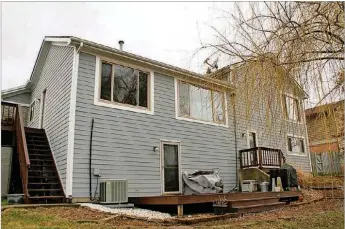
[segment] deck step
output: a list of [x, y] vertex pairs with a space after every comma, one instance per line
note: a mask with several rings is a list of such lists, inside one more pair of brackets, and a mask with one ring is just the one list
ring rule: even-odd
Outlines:
[[28, 134], [35, 133], [42, 133], [43, 134], [44, 133], [44, 129], [32, 128], [28, 127], [24, 127], [25, 131], [25, 133], [30, 133]]
[[30, 168], [35, 167], [49, 167], [53, 168], [56, 166], [52, 165], [47, 165], [35, 164], [31, 164]]
[[281, 208], [287, 204], [283, 202], [275, 202], [277, 203], [261, 204], [252, 205], [244, 206], [239, 206], [230, 209], [230, 212], [235, 213], [245, 214], [246, 213], [254, 213], [266, 211], [273, 210]]
[[49, 154], [37, 154], [29, 153], [29, 156], [33, 156], [42, 157], [51, 157], [51, 155]]
[[31, 159], [29, 160], [35, 162], [36, 161], [40, 162], [41, 161], [46, 162], [50, 161], [48, 162], [53, 162], [53, 160], [51, 159]]
[[29, 192], [32, 192], [30, 191], [35, 192], [45, 192], [52, 191], [50, 192], [56, 191], [54, 192], [59, 191], [61, 190], [59, 189], [28, 189]]
[[47, 142], [43, 140], [45, 139], [40, 140], [32, 139], [27, 139], [27, 145], [33, 145], [40, 144], [44, 144]]
[[[40, 167], [38, 168], [45, 167], [51, 167], [49, 166], [55, 167], [54, 163], [52, 162], [54, 161], [50, 161], [42, 160], [44, 161], [32, 162], [31, 163], [30, 168], [35, 167]], [[32, 161], [32, 159], [29, 160]]]
[[229, 206], [230, 208], [234, 208], [240, 206], [248, 206], [262, 204], [266, 204], [275, 203], [279, 202], [279, 198], [277, 197], [263, 197], [259, 198], [252, 198], [248, 199], [230, 200], [229, 202]]
[[28, 198], [33, 199], [58, 199], [65, 198], [65, 196], [31, 196]]
[[47, 144], [32, 144], [28, 143], [27, 146], [30, 147], [49, 147], [49, 145]]
[[35, 151], [40, 152], [50, 152], [50, 149], [30, 149], [31, 152], [28, 153], [30, 154], [32, 152], [37, 152]]
[[43, 172], [50, 173], [54, 173], [57, 171], [53, 170], [32, 170], [30, 168], [28, 172]]
[[57, 179], [57, 177], [55, 176], [30, 176], [29, 174], [28, 178], [31, 179], [29, 178], [36, 179], [43, 179], [47, 178], [52, 179]]
[[37, 182], [39, 183], [35, 182], [37, 183], [33, 182], [31, 183], [27, 183], [30, 185], [57, 185], [60, 183], [54, 182], [49, 183], [47, 182], [48, 183], [41, 182]]
[[26, 135], [26, 139], [29, 140], [46, 140], [46, 137], [43, 135]]

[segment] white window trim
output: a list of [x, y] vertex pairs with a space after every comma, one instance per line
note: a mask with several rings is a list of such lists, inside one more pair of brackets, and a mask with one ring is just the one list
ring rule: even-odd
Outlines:
[[[161, 180], [161, 195], [182, 194], [182, 177], [181, 158], [181, 141], [169, 140], [161, 139], [160, 142], [160, 174]], [[179, 191], [173, 192], [165, 192], [164, 187], [164, 176], [163, 157], [163, 152], [164, 148], [163, 145], [165, 144], [178, 145], [178, 158], [179, 176]]]
[[[304, 124], [303, 119], [304, 121], [302, 109], [301, 102], [300, 98], [290, 93], [283, 92], [282, 91], [280, 96], [281, 98], [281, 106], [283, 117], [283, 119], [287, 122], [299, 124]], [[284, 102], [282, 98], [283, 96], [286, 96], [290, 97], [294, 99], [297, 99], [299, 108], [299, 112], [300, 120], [294, 120], [287, 118], [285, 112], [285, 108], [286, 102], [285, 97], [284, 98]]]
[[255, 138], [257, 147], [259, 147], [258, 136], [257, 131], [255, 130], [247, 130], [247, 144], [248, 150], [250, 146], [249, 139], [249, 133], [255, 133]]
[[227, 102], [227, 94], [226, 92], [222, 92], [224, 93], [224, 104], [225, 120], [225, 124], [219, 123], [211, 122], [195, 119], [190, 118], [186, 117], [180, 117], [179, 114], [179, 105], [178, 98], [179, 100], [178, 91], [178, 79], [174, 78], [175, 92], [175, 118], [178, 120], [180, 120], [192, 122], [204, 124], [216, 126], [227, 127], [229, 127], [228, 122]]
[[[27, 120], [28, 118], [28, 125], [31, 126], [29, 125], [33, 124], [35, 118], [36, 110], [36, 99], [34, 99], [29, 105], [28, 115]], [[30, 120], [31, 106], [33, 103], [34, 105], [34, 113], [32, 119], [33, 120]]]
[[[306, 147], [306, 143], [305, 138], [304, 136], [295, 135], [291, 134], [287, 134], [286, 139], [286, 149], [287, 155], [296, 156], [298, 156], [305, 157], [309, 155], [307, 153], [308, 151]], [[288, 139], [289, 137], [301, 139], [303, 139], [304, 151], [306, 152], [302, 153], [292, 153], [292, 152], [288, 150]]]
[[[154, 115], [154, 72], [151, 70], [141, 68], [143, 67], [134, 66], [130, 64], [124, 63], [120, 61], [114, 60], [109, 59], [98, 56], [96, 56], [95, 79], [94, 105], [98, 106], [102, 106], [112, 108], [146, 114]], [[148, 109], [142, 108], [135, 106], [131, 106], [131, 105], [112, 102], [106, 102], [101, 100], [100, 98], [100, 94], [101, 70], [101, 61], [103, 60], [109, 62], [113, 64], [117, 64], [122, 65], [126, 67], [130, 67], [135, 69], [144, 71], [149, 73], [149, 83], [150, 87], [148, 92], [149, 94], [149, 100], [148, 98], [149, 107]]]

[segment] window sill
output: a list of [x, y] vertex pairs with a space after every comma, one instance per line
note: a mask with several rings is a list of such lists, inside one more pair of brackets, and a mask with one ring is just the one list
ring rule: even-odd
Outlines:
[[305, 153], [301, 154], [297, 153], [291, 153], [287, 152], [287, 155], [292, 156], [298, 156], [303, 157], [307, 157], [307, 154]]
[[229, 126], [226, 124], [222, 124], [210, 122], [199, 120], [189, 118], [185, 117], [176, 117], [177, 120], [182, 120], [186, 121], [199, 123], [204, 124], [216, 126], [227, 127]]
[[112, 103], [108, 103], [100, 101], [94, 101], [94, 105], [101, 106], [123, 110], [130, 111], [134, 112], [147, 114], [154, 115], [154, 114], [153, 110], [143, 109], [138, 108], [124, 105], [120, 105]]
[[300, 121], [291, 120], [289, 119], [285, 119], [286, 122], [300, 125], [303, 125], [304, 123]]

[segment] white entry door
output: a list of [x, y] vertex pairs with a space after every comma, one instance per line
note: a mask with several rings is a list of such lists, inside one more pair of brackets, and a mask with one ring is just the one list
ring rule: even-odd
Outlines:
[[162, 190], [163, 194], [168, 194], [181, 193], [182, 187], [181, 188], [181, 183], [182, 179], [181, 179], [180, 156], [180, 143], [176, 142], [162, 141], [161, 144], [161, 164]]

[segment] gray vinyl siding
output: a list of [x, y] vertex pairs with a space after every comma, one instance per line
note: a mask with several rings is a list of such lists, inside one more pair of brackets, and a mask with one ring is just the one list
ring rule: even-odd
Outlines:
[[[295, 168], [300, 169], [306, 172], [310, 172], [309, 148], [307, 140], [306, 124], [305, 120], [304, 109], [301, 107], [301, 117], [302, 119], [300, 123], [285, 120], [280, 93], [276, 94], [274, 89], [269, 90], [253, 89], [249, 90], [250, 97], [245, 96], [247, 91], [245, 83], [239, 83], [236, 92], [236, 110], [238, 141], [238, 146], [239, 150], [244, 149], [248, 149], [247, 138], [247, 131], [255, 131], [257, 135], [257, 146], [269, 147], [270, 148], [281, 149], [285, 156], [288, 163], [294, 166]], [[306, 154], [299, 156], [291, 155], [287, 153], [287, 135], [300, 136], [304, 138], [305, 148]], [[291, 89], [287, 88], [286, 91], [293, 93]], [[268, 94], [262, 94], [263, 90]], [[267, 112], [269, 106], [271, 112]], [[255, 91], [261, 91], [258, 93]]]
[[23, 119], [24, 125], [25, 126], [29, 125], [28, 124], [28, 117], [29, 107], [27, 106], [22, 106], [21, 109]]
[[31, 98], [31, 93], [21, 93], [23, 94], [19, 94], [11, 96], [6, 97], [4, 98], [3, 96], [2, 100], [5, 101], [16, 103], [23, 104], [30, 104]]
[[[235, 157], [233, 129], [229, 128], [179, 120], [175, 119], [175, 100], [174, 77], [154, 73], [154, 115], [146, 114], [94, 105], [95, 67], [95, 57], [81, 52], [79, 63], [77, 93], [73, 173], [73, 197], [89, 197], [89, 156], [91, 121], [94, 117], [94, 127], [92, 147], [92, 168], [99, 168], [101, 172], [101, 179], [128, 179], [129, 196], [152, 196], [161, 194], [160, 153], [152, 151], [154, 146], [160, 147], [160, 139], [181, 141], [181, 170], [191, 172], [195, 170], [218, 168], [224, 183], [225, 191], [229, 191], [236, 183]], [[92, 177], [92, 193], [96, 187], [96, 178]], [[229, 125], [233, 122], [230, 116]]]
[[42, 91], [46, 89], [46, 95], [43, 128], [45, 129], [57, 166], [63, 186], [65, 187], [67, 155], [68, 133], [68, 124], [70, 104], [71, 85], [73, 64], [73, 58], [74, 52], [72, 47], [55, 46], [51, 46], [49, 50], [40, 76], [32, 91], [31, 102], [35, 100], [35, 110], [33, 120], [27, 125], [30, 127], [39, 128], [40, 104], [39, 100], [41, 97]]

